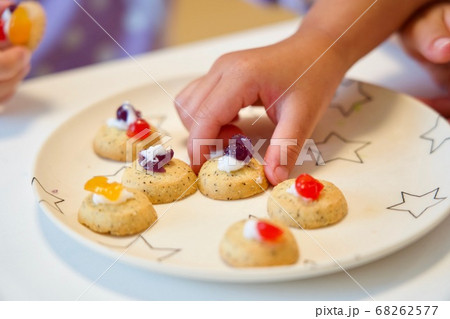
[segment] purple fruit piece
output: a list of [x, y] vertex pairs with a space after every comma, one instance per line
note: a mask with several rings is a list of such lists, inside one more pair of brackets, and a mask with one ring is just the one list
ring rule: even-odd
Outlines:
[[[164, 165], [165, 165], [170, 162], [174, 155], [174, 151], [171, 149], [167, 151], [165, 155], [157, 155], [156, 157], [157, 161], [155, 162], [149, 161], [142, 167], [148, 171], [161, 173], [165, 172]], [[139, 163], [140, 163], [144, 160], [144, 156], [140, 154], [139, 155]]]
[[128, 118], [128, 112], [134, 112], [137, 118], [141, 118], [142, 116], [140, 111], [135, 110], [135, 109], [132, 105], [128, 103], [124, 103], [118, 108], [116, 114], [116, 118], [119, 120], [125, 121], [126, 122]]
[[125, 105], [121, 105], [117, 110], [116, 115], [117, 120], [120, 120], [126, 122], [128, 117], [128, 110], [123, 106]]
[[253, 147], [249, 138], [240, 134], [238, 134], [233, 136], [230, 140], [229, 146], [225, 149], [224, 153], [237, 159], [241, 161], [249, 161], [253, 157], [252, 155], [253, 151]]
[[11, 4], [13, 5], [9, 5], [7, 8], [7, 10], [8, 10], [12, 13], [16, 10], [17, 6], [16, 4]]

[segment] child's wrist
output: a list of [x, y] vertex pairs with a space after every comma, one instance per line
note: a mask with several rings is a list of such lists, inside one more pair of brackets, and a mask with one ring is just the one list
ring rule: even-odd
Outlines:
[[337, 77], [342, 78], [345, 74], [355, 62], [348, 53], [349, 52], [337, 44], [336, 39], [333, 39], [330, 34], [328, 34], [322, 30], [318, 29], [300, 29], [291, 37], [292, 41], [297, 43], [298, 51], [308, 52], [308, 56], [312, 56], [311, 64], [326, 64], [330, 69], [330, 74]]

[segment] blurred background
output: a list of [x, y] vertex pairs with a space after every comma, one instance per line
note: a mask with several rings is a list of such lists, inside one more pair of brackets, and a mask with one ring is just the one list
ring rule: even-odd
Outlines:
[[169, 46], [182, 44], [207, 38], [278, 22], [291, 19], [297, 16], [297, 14], [279, 5], [273, 4], [259, 4], [253, 3], [243, 0], [174, 0], [172, 7], [169, 13], [165, 38], [165, 45]]
[[[40, 0], [47, 14], [47, 26], [43, 41], [33, 55], [32, 60], [33, 67], [29, 77], [39, 76], [124, 57], [128, 54], [135, 55], [166, 47], [174, 46], [205, 39], [294, 18], [296, 9], [307, 0], [142, 0]], [[294, 7], [294, 11], [289, 11], [288, 7]]]

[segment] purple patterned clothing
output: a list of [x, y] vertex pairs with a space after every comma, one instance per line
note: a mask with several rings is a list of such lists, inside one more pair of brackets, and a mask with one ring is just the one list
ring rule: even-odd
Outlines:
[[[162, 45], [161, 36], [170, 2], [166, 0], [40, 0], [47, 13], [47, 29], [42, 42], [32, 57], [32, 63], [33, 67], [29, 77], [65, 70], [111, 59], [128, 56], [106, 33], [110, 34], [128, 53], [133, 55], [152, 50]], [[101, 27], [96, 24], [95, 19]]]
[[303, 13], [307, 12], [314, 2], [314, 0], [248, 0], [246, 1], [262, 4], [277, 4], [291, 10], [299, 13]]
[[[132, 55], [143, 53], [162, 46], [163, 34], [165, 23], [170, 5], [173, 0], [40, 0], [47, 13], [47, 28], [42, 42], [32, 57], [32, 69], [28, 77], [37, 76], [122, 57], [126, 57], [128, 53]], [[261, 4], [278, 4], [298, 12], [304, 12], [310, 7], [314, 0], [245, 0]], [[120, 48], [119, 43], [127, 52]], [[113, 36], [114, 41], [107, 35]]]

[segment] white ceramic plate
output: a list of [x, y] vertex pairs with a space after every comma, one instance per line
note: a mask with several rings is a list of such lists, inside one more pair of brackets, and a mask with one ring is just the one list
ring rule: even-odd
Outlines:
[[[77, 210], [86, 193], [83, 189], [84, 183], [94, 175], [114, 175], [119, 180], [123, 164], [98, 158], [92, 150], [92, 140], [97, 130], [106, 119], [113, 116], [116, 109], [124, 100], [129, 100], [158, 126], [173, 137], [169, 143], [175, 151], [175, 156], [187, 161], [185, 145], [187, 133], [177, 116], [170, 98], [157, 85], [150, 85], [125, 92], [97, 103], [85, 109], [62, 125], [48, 138], [37, 157], [32, 185], [41, 208], [57, 226], [86, 245], [123, 261], [155, 271], [180, 276], [214, 281], [263, 282], [305, 278], [347, 269], [378, 259], [404, 247], [429, 232], [447, 216], [450, 211], [450, 126], [434, 112], [412, 98], [370, 85], [346, 80], [341, 86], [333, 102], [315, 131], [313, 138], [326, 164], [318, 167], [314, 161], [307, 161], [293, 173], [292, 178], [300, 172], [307, 172], [318, 178], [329, 180], [341, 188], [349, 203], [349, 215], [337, 225], [321, 229], [307, 231], [292, 229], [301, 251], [300, 261], [292, 266], [245, 269], [230, 268], [222, 262], [218, 253], [219, 242], [227, 227], [233, 223], [250, 215], [265, 217], [268, 193], [248, 199], [228, 202], [216, 201], [205, 197], [199, 192], [176, 203], [155, 206], [160, 219], [151, 229], [139, 236], [119, 238], [94, 233], [77, 222]], [[269, 138], [273, 125], [264, 117], [252, 127], [251, 123], [261, 114], [262, 109], [250, 107], [241, 111], [240, 127], [252, 138]], [[190, 79], [175, 79], [161, 84], [173, 97]]]

